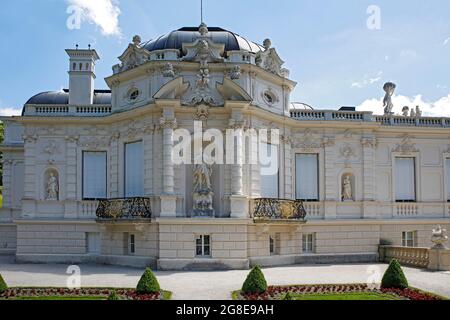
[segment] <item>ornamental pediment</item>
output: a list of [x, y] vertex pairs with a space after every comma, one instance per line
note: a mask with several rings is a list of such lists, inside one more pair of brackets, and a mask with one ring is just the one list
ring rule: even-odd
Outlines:
[[271, 48], [270, 40], [266, 39], [264, 43], [265, 51], [258, 52], [256, 59], [256, 64], [260, 67], [269, 72], [283, 77], [283, 71], [282, 67], [284, 62], [280, 57], [277, 52], [275, 48]]
[[133, 39], [134, 43], [130, 44], [123, 54], [118, 59], [122, 62], [119, 66], [119, 70], [120, 72], [129, 70], [137, 67], [145, 63], [149, 60], [150, 53], [145, 49], [139, 46], [140, 39]]
[[208, 29], [206, 25], [202, 24], [199, 28], [199, 30], [201, 37], [192, 43], [183, 43], [182, 49], [184, 56], [181, 61], [199, 62], [202, 67], [206, 67], [208, 63], [221, 62], [225, 61], [223, 57], [225, 49], [225, 45], [223, 44], [214, 43], [208, 36]]

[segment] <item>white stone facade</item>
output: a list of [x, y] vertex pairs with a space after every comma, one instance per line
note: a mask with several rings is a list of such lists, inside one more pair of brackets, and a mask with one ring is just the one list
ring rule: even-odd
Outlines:
[[[290, 94], [296, 85], [268, 41], [262, 46], [247, 42], [248, 47], [232, 45], [219, 36], [223, 29], [183, 30], [196, 34], [194, 43], [183, 43], [180, 48], [159, 48], [157, 43], [143, 43], [136, 37], [120, 58], [121, 64], [113, 67], [114, 74], [105, 79], [112, 93], [93, 90], [95, 63], [99, 58], [94, 50], [66, 50], [70, 57], [70, 87], [68, 92], [54, 93], [50, 101], [42, 94], [31, 98], [20, 117], [1, 118], [6, 127], [4, 146], [3, 207], [0, 212], [0, 253], [15, 254], [18, 260], [33, 262], [78, 262], [87, 261], [140, 266], [151, 265], [162, 269], [245, 268], [255, 264], [272, 265], [311, 262], [376, 260], [379, 243], [403, 244], [404, 237], [411, 237], [413, 245], [430, 247], [430, 231], [438, 225], [450, 227], [449, 183], [450, 135], [450, 119], [416, 117], [376, 116], [366, 112], [291, 109]], [[174, 130], [184, 128], [194, 133], [194, 120], [202, 121], [204, 129], [226, 130], [231, 128], [278, 129], [282, 137], [278, 151], [279, 168], [277, 198], [305, 200], [306, 222], [294, 220], [265, 220], [263, 224], [253, 219], [253, 199], [262, 198], [260, 164], [213, 165], [212, 180], [214, 217], [193, 217], [192, 165], [176, 165], [171, 162]], [[86, 197], [85, 153], [104, 153], [106, 185], [103, 199], [127, 198], [132, 192], [129, 185], [142, 178], [142, 189], [139, 196], [151, 199], [152, 220], [100, 221], [96, 215], [98, 201]], [[297, 157], [302, 154], [317, 155], [317, 176], [310, 181], [317, 184], [316, 199], [300, 199]], [[138, 142], [142, 148], [141, 172], [135, 180], [127, 180], [127, 145]], [[397, 159], [409, 159], [414, 173], [397, 180], [399, 167]], [[401, 184], [412, 184], [413, 194], [410, 199], [398, 199], [400, 193], [409, 190]], [[203, 254], [198, 256], [199, 244]]]

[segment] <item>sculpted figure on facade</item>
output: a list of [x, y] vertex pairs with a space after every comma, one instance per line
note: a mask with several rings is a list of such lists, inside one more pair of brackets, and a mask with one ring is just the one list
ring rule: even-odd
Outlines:
[[213, 203], [213, 199], [214, 193], [212, 189], [211, 179], [212, 173], [212, 167], [207, 164], [204, 163], [200, 164], [196, 164], [194, 168], [193, 179], [193, 204], [193, 212], [194, 216], [201, 216], [209, 217], [214, 215]]
[[352, 184], [350, 175], [345, 175], [345, 176], [342, 183], [342, 200], [345, 201], [353, 201], [353, 197]]
[[55, 201], [57, 201], [59, 197], [59, 188], [58, 179], [55, 174], [54, 172], [50, 172], [47, 182], [46, 191], [46, 200]]
[[442, 228], [441, 226], [438, 226], [438, 228], [432, 230], [432, 236], [431, 241], [435, 244], [434, 248], [445, 248], [445, 243], [448, 241], [447, 230]]
[[396, 88], [396, 85], [393, 83], [389, 82], [384, 85], [383, 90], [384, 90], [386, 94], [383, 101], [384, 110], [384, 114], [387, 115], [391, 115], [393, 114], [392, 110], [394, 106], [393, 105], [392, 101], [392, 97]]

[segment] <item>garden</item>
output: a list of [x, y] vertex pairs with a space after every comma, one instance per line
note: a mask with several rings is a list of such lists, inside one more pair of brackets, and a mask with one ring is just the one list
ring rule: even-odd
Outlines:
[[17, 287], [9, 288], [0, 274], [0, 300], [170, 300], [172, 293], [161, 289], [157, 279], [151, 270], [147, 268], [138, 283], [136, 289], [122, 288], [124, 289], [101, 288], [82, 288], [78, 289], [58, 288], [27, 288]]
[[381, 286], [378, 288], [364, 284], [339, 284], [315, 285], [269, 286], [262, 271], [259, 267], [254, 267], [247, 277], [241, 290], [232, 293], [233, 300], [354, 300], [428, 300], [446, 300], [445, 298], [409, 286], [407, 279], [398, 261], [394, 259], [391, 262], [382, 279]]

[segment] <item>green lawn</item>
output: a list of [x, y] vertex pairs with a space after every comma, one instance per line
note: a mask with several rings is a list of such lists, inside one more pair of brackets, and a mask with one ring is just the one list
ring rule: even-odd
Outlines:
[[353, 293], [348, 293], [326, 294], [291, 294], [292, 300], [349, 300], [356, 301], [365, 300], [363, 301], [372, 300], [400, 300], [400, 298], [390, 295], [373, 292], [357, 292]]

